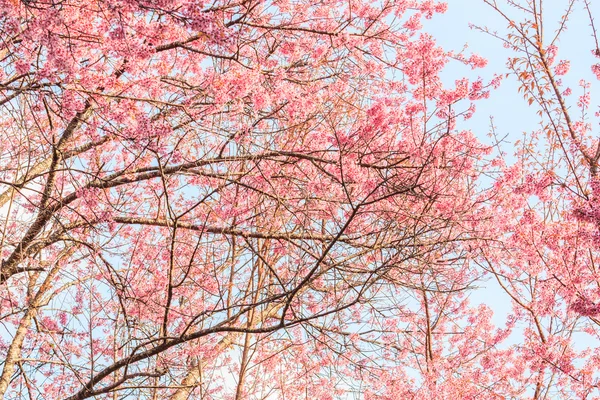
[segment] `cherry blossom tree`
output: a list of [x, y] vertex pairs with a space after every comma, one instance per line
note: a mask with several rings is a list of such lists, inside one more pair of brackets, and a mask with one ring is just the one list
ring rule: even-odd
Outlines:
[[[395, 399], [590, 398], [598, 395], [598, 347], [576, 345], [582, 334], [597, 340], [600, 314], [598, 167], [600, 148], [594, 135], [589, 82], [570, 88], [570, 63], [589, 61], [560, 59], [561, 38], [576, 12], [590, 25], [590, 78], [600, 75], [600, 54], [590, 1], [564, 0], [565, 15], [552, 26], [541, 0], [480, 0], [507, 25], [506, 33], [482, 30], [513, 52], [505, 79], [517, 79], [521, 87], [515, 97], [538, 111], [542, 129], [525, 134], [514, 157], [507, 156], [501, 140], [490, 143], [461, 125], [501, 79], [455, 76], [449, 85], [440, 76], [447, 63], [465, 64], [465, 75], [487, 64], [479, 55], [442, 49], [421, 23], [446, 10], [447, 4], [431, 0], [276, 0], [206, 1], [118, 0], [0, 0], [0, 261], [0, 398], [110, 399]], [[503, 327], [493, 324], [493, 302], [477, 306], [468, 296], [486, 281], [494, 281], [513, 308]]]
[[[499, 40], [512, 54], [507, 63], [507, 77], [518, 81], [518, 94], [539, 119], [539, 129], [525, 134], [514, 143], [515, 152], [512, 163], [506, 156], [496, 161], [501, 173], [494, 185], [494, 199], [489, 203], [496, 216], [494, 241], [487, 241], [479, 261], [481, 267], [490, 272], [513, 306], [506, 323], [513, 329], [514, 344], [503, 346], [510, 354], [504, 359], [517, 367], [508, 374], [514, 396], [532, 398], [598, 398], [598, 370], [600, 313], [598, 223], [598, 163], [600, 159], [600, 145], [597, 134], [598, 110], [592, 107], [591, 82], [600, 79], [598, 61], [600, 50], [594, 16], [598, 11], [589, 1], [563, 1], [558, 4], [541, 1], [484, 1], [507, 28], [503, 33], [482, 27], [478, 29]], [[581, 40], [590, 51], [576, 59], [565, 58], [572, 40]], [[586, 35], [573, 37], [568, 31], [576, 25], [586, 27]]]
[[[486, 63], [478, 56], [445, 53], [421, 28], [421, 20], [445, 10], [445, 4], [429, 1], [164, 1], [3, 1], [1, 21], [1, 202], [2, 212], [1, 318], [3, 323], [0, 392], [4, 398], [291, 398], [331, 398], [354, 392], [377, 396], [392, 387], [378, 378], [400, 367], [407, 380], [402, 390], [410, 392], [410, 370], [426, 374], [444, 353], [445, 328], [468, 314], [463, 292], [479, 274], [469, 261], [467, 243], [478, 237], [483, 194], [476, 184], [490, 149], [457, 126], [457, 117], [473, 113], [471, 102], [488, 95], [483, 81], [458, 79], [455, 86], [444, 87], [438, 75], [451, 57], [476, 69]], [[446, 361], [447, 380], [456, 361]], [[396, 365], [410, 354], [414, 361]]]

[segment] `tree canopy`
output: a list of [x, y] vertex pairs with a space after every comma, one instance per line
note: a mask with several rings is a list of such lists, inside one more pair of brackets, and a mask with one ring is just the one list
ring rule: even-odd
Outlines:
[[[591, 100], [591, 79], [600, 78], [600, 53], [592, 6], [588, 0], [560, 0], [563, 13], [557, 21], [545, 11], [557, 6], [540, 0], [479, 0], [506, 27], [503, 32], [476, 25], [473, 34], [486, 35], [491, 45], [511, 51], [505, 69], [488, 81], [477, 76], [487, 63], [481, 55], [441, 47], [422, 24], [453, 5], [431, 0], [97, 0], [0, 0], [0, 399], [409, 399], [600, 398], [600, 204], [598, 113]], [[515, 101], [536, 111], [540, 129], [504, 139], [494, 130], [479, 133], [466, 127], [480, 101], [490, 98], [503, 80], [518, 82]], [[561, 39], [572, 22], [587, 25], [590, 58], [561, 59]], [[448, 64], [464, 65], [464, 75], [441, 79]], [[511, 309], [502, 324], [492, 319], [499, 302]], [[483, 303], [470, 300], [475, 291], [488, 297]], [[584, 64], [586, 76], [570, 66]]]

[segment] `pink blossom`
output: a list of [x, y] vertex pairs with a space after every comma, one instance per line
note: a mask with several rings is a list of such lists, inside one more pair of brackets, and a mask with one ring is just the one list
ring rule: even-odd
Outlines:
[[567, 74], [570, 68], [570, 61], [566, 60], [561, 60], [555, 68], [555, 74], [561, 76], [559, 75], [563, 75]]

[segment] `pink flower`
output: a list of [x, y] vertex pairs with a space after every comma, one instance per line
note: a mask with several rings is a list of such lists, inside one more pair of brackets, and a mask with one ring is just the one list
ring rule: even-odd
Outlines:
[[469, 58], [468, 63], [471, 65], [472, 69], [481, 68], [485, 67], [487, 65], [488, 61], [484, 58], [476, 54], [474, 54]]
[[589, 106], [591, 101], [591, 98], [590, 93], [584, 93], [581, 97], [580, 95], [577, 105], [581, 108], [585, 108]]
[[558, 75], [563, 75], [567, 74], [570, 68], [570, 61], [566, 60], [561, 60], [555, 68], [555, 74]]
[[595, 316], [600, 314], [600, 305], [594, 303], [588, 300], [584, 299], [580, 299], [571, 304], [570, 308], [575, 312], [583, 316]]
[[600, 64], [596, 64], [591, 67], [593, 73], [596, 75], [597, 79], [599, 79], [600, 81]]

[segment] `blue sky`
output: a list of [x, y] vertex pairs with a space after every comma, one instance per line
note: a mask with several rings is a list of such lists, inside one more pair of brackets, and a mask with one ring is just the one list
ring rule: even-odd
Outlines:
[[[511, 51], [504, 48], [499, 40], [469, 27], [470, 24], [487, 27], [500, 33], [506, 33], [507, 22], [482, 0], [446, 0], [449, 9], [445, 14], [437, 15], [425, 24], [425, 30], [431, 33], [442, 47], [448, 50], [453, 49], [457, 51], [468, 45], [467, 55], [470, 51], [479, 54], [489, 60], [486, 68], [473, 71], [456, 63], [449, 65], [444, 72], [444, 78], [448, 84], [463, 76], [473, 77], [474, 72], [485, 78], [491, 78], [494, 73], [507, 73], [506, 59], [514, 55]], [[462, 129], [472, 129], [483, 141], [489, 130], [490, 116], [494, 116], [494, 123], [500, 136], [508, 135], [508, 141], [514, 141], [525, 132], [530, 132], [538, 126], [539, 118], [535, 115], [536, 110], [535, 106], [530, 106], [517, 93], [518, 85], [513, 77], [504, 80], [500, 88], [491, 93], [490, 99], [477, 102], [477, 111], [471, 120], [462, 123]], [[590, 29], [588, 16], [583, 7], [583, 2], [576, 2], [574, 11], [558, 44], [559, 52], [557, 59], [571, 59], [571, 71], [563, 80], [574, 90], [571, 99], [574, 103], [579, 93], [578, 81], [583, 78], [592, 83], [592, 92], [600, 88], [591, 70], [591, 65], [600, 61], [594, 58], [591, 52], [595, 45]], [[546, 37], [550, 37], [558, 26], [558, 22], [567, 6], [567, 0], [552, 0], [545, 3]], [[512, 16], [522, 19], [524, 14], [506, 6], [504, 0], [497, 3]], [[593, 15], [600, 15], [600, 4], [590, 1]], [[600, 19], [595, 23], [600, 27]], [[597, 104], [592, 96], [593, 104]]]

